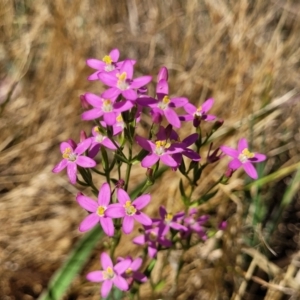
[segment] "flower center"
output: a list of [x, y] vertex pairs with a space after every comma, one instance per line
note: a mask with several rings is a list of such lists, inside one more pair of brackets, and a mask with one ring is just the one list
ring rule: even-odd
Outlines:
[[126, 90], [129, 86], [129, 85], [127, 81], [127, 74], [128, 73], [124, 72], [121, 74], [116, 74], [117, 78], [118, 78], [117, 87], [121, 90]]
[[103, 135], [102, 135], [100, 131], [99, 127], [96, 127], [94, 130], [96, 134], [95, 139], [96, 142], [100, 143], [104, 142], [102, 141], [107, 137]]
[[107, 271], [103, 271], [103, 276], [104, 280], [109, 280], [114, 278], [115, 274], [112, 268], [110, 267], [109, 267], [105, 270]]
[[103, 60], [103, 63], [104, 61], [106, 65], [104, 69], [108, 72], [114, 70], [115, 68], [115, 67], [111, 58], [109, 55], [105, 55], [102, 60]]
[[113, 110], [112, 101], [108, 99], [107, 99], [103, 101], [102, 108], [103, 112], [111, 112]]
[[97, 215], [101, 217], [105, 216], [104, 215], [104, 213], [106, 209], [104, 206], [99, 206], [97, 209]]
[[128, 268], [125, 272], [127, 276], [131, 276], [133, 272], [131, 268]]
[[165, 110], [168, 106], [169, 102], [170, 104], [170, 100], [169, 96], [164, 96], [164, 97], [158, 104], [158, 108], [163, 109], [161, 110]]
[[171, 144], [167, 142], [165, 141], [167, 140], [164, 140], [160, 141], [156, 141], [155, 143], [156, 147], [155, 152], [157, 155], [161, 155], [165, 153], [165, 149], [169, 148]]
[[165, 222], [166, 224], [170, 224], [173, 218], [173, 214], [171, 213], [167, 213], [165, 217]]
[[72, 149], [69, 147], [67, 147], [64, 151], [62, 156], [64, 159], [68, 159], [70, 161], [74, 162], [76, 159], [77, 158], [77, 154], [73, 153]]
[[123, 207], [124, 207], [127, 215], [131, 216], [135, 214], [137, 210], [136, 209], [136, 208], [132, 205], [130, 200], [128, 200]]
[[123, 119], [121, 114], [119, 114], [116, 118], [116, 123], [117, 121], [116, 125], [119, 127], [124, 128], [125, 126]]
[[204, 112], [203, 113], [202, 106], [199, 106], [194, 114], [194, 117], [202, 117]]
[[248, 148], [246, 148], [239, 154], [238, 159], [243, 163], [247, 162], [249, 159], [254, 157], [255, 155], [254, 153], [249, 151]]

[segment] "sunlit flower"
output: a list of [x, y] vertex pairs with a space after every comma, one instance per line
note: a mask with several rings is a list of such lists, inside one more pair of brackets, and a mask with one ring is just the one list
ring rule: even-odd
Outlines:
[[89, 157], [82, 155], [89, 148], [91, 144], [91, 139], [87, 139], [76, 145], [75, 141], [69, 142], [62, 142], [60, 145], [60, 150], [62, 154], [63, 160], [53, 168], [52, 172], [57, 173], [61, 171], [67, 167], [67, 172], [69, 179], [72, 184], [76, 184], [77, 172], [77, 165], [86, 168], [91, 168], [96, 166], [96, 162]]
[[125, 259], [119, 262], [114, 266], [110, 257], [107, 253], [103, 252], [100, 257], [101, 263], [103, 270], [95, 271], [91, 272], [87, 274], [87, 279], [92, 282], [102, 282], [101, 293], [102, 298], [106, 298], [112, 289], [113, 285], [122, 291], [126, 291], [129, 287], [127, 281], [123, 278], [121, 274], [122, 274], [127, 270], [131, 263], [131, 260]]
[[122, 229], [124, 233], [129, 234], [133, 229], [134, 224], [134, 220], [144, 225], [151, 225], [152, 221], [147, 215], [140, 211], [142, 209], [147, 206], [151, 199], [150, 195], [148, 194], [140, 196], [133, 201], [131, 201], [130, 197], [126, 191], [120, 188], [117, 191], [117, 198], [120, 203], [110, 205], [106, 212], [107, 216], [114, 218], [123, 218]]
[[233, 170], [235, 170], [241, 167], [243, 167], [245, 171], [251, 178], [255, 179], [259, 178], [256, 170], [252, 164], [253, 163], [257, 163], [266, 160], [266, 156], [263, 154], [251, 152], [249, 149], [248, 144], [245, 138], [243, 138], [239, 140], [238, 145], [238, 149], [236, 150], [232, 148], [225, 146], [221, 146], [220, 149], [226, 154], [231, 157], [233, 157], [233, 160], [229, 163], [228, 167]]
[[106, 215], [106, 211], [109, 206], [111, 195], [110, 187], [108, 183], [104, 183], [101, 187], [99, 191], [98, 197], [98, 201], [96, 202], [92, 199], [80, 193], [77, 195], [76, 199], [80, 206], [89, 212], [91, 212], [81, 223], [79, 227], [79, 231], [83, 232], [87, 231], [94, 227], [99, 222], [105, 233], [109, 236], [114, 236], [114, 227], [112, 219]]

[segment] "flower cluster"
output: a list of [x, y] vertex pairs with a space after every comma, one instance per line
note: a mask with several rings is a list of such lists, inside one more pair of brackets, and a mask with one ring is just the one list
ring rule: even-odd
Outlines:
[[[199, 237], [198, 242], [204, 241], [208, 238], [207, 227], [211, 217], [207, 215], [199, 215], [198, 206], [212, 196], [206, 195], [194, 201], [191, 192], [188, 196], [181, 180], [179, 186], [185, 210], [180, 212], [169, 211], [163, 206], [159, 207], [159, 217], [152, 218], [143, 211], [151, 201], [151, 195], [145, 192], [148, 187], [154, 183], [158, 176], [159, 163], [161, 163], [175, 171], [179, 170], [193, 188], [198, 184], [203, 170], [207, 165], [217, 162], [226, 154], [234, 159], [229, 163], [229, 168], [220, 179], [218, 183], [231, 176], [233, 171], [242, 167], [250, 177], [257, 179], [258, 175], [252, 163], [257, 163], [266, 160], [266, 155], [250, 152], [246, 139], [240, 139], [237, 150], [223, 145], [213, 150], [212, 143], [204, 161], [200, 156], [200, 149], [209, 142], [209, 138], [224, 122], [208, 112], [213, 107], [214, 99], [210, 98], [200, 105], [195, 106], [186, 97], [170, 95], [168, 82], [169, 76], [167, 67], [162, 67], [158, 73], [155, 96], [148, 95], [147, 85], [152, 81], [152, 75], [134, 77], [134, 66], [136, 61], [132, 59], [119, 60], [120, 54], [118, 49], [114, 49], [101, 60], [92, 58], [87, 60], [87, 65], [96, 71], [87, 78], [91, 81], [98, 80], [108, 87], [101, 94], [87, 93], [79, 97], [85, 111], [81, 114], [82, 120], [93, 120], [95, 124], [88, 136], [82, 131], [78, 145], [72, 139], [61, 143], [62, 160], [52, 169], [55, 174], [66, 168], [70, 183], [91, 187], [93, 194], [98, 196], [97, 201], [79, 192], [76, 198], [77, 202], [89, 214], [80, 222], [79, 231], [85, 232], [99, 225], [105, 234], [118, 242], [112, 244], [109, 256], [105, 251], [101, 255], [101, 263], [103, 270], [90, 272], [86, 278], [93, 282], [102, 282], [101, 295], [106, 298], [113, 285], [123, 291], [128, 291], [135, 282], [145, 282], [148, 277], [138, 270], [146, 263], [146, 251], [143, 258], [119, 257], [114, 265], [112, 254], [120, 239], [120, 233], [129, 234], [133, 233], [135, 223], [143, 228], [141, 234], [133, 238], [133, 243], [144, 246], [151, 259], [155, 258], [158, 251], [174, 247], [178, 242], [185, 249], [191, 247], [191, 234]], [[138, 163], [147, 170], [144, 184], [132, 198], [128, 192], [131, 168]], [[153, 122], [146, 137], [135, 133], [146, 110], [150, 115]], [[178, 131], [181, 127], [182, 122], [188, 122], [196, 128], [196, 132], [181, 138]], [[214, 122], [210, 133], [203, 139], [200, 127], [202, 121]], [[99, 189], [95, 185], [92, 177], [96, 174], [105, 178]], [[117, 169], [118, 178], [112, 178], [112, 169]], [[218, 228], [222, 230], [227, 226], [223, 220]], [[126, 174], [123, 178], [123, 166], [126, 166]]]

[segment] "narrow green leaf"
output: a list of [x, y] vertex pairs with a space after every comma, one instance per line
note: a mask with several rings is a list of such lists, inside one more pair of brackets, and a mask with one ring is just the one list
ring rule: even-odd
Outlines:
[[60, 300], [63, 296], [73, 280], [78, 273], [80, 273], [84, 266], [87, 262], [90, 256], [91, 251], [94, 249], [95, 245], [99, 242], [103, 235], [101, 228], [97, 226], [93, 229], [84, 235], [82, 239], [78, 243], [69, 255], [68, 258], [61, 268], [56, 271], [49, 283], [47, 290], [40, 295], [38, 299], [41, 300]]

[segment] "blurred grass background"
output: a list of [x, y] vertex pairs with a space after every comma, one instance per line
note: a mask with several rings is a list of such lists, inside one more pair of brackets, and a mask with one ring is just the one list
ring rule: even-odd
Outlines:
[[[229, 228], [223, 240], [223, 265], [205, 265], [200, 258], [199, 249], [187, 258], [187, 263], [194, 263], [194, 271], [189, 281], [184, 280], [173, 297], [177, 299], [229, 299], [239, 287], [242, 275], [232, 272], [240, 249], [241, 225], [245, 223], [245, 210], [255, 198], [264, 209], [259, 222], [264, 227], [280, 207], [286, 188], [290, 184], [300, 152], [299, 88], [300, 84], [300, 5], [299, 1], [227, 0], [163, 0], [92, 1], [0, 0], [0, 221], [2, 229], [0, 235], [0, 299], [36, 299], [54, 272], [59, 267], [74, 244], [81, 236], [76, 228], [85, 214], [75, 202], [77, 187], [70, 185], [65, 174], [53, 175], [50, 169], [60, 160], [59, 143], [69, 138], [78, 139], [81, 128], [90, 133], [90, 124], [80, 120], [81, 109], [79, 96], [87, 91], [98, 93], [102, 91], [102, 84], [87, 81], [85, 77], [94, 72], [85, 65], [86, 58], [101, 58], [113, 48], [119, 48], [122, 58], [137, 59], [136, 74], [152, 74], [155, 80], [160, 66], [168, 66], [171, 93], [188, 97], [193, 102], [199, 104], [209, 97], [215, 97], [215, 106], [211, 112], [226, 121], [217, 136], [216, 147], [223, 143], [233, 147], [242, 135], [251, 140], [255, 151], [268, 154], [268, 159], [261, 176], [280, 171], [260, 188], [254, 186], [244, 193], [242, 172], [237, 172], [229, 185], [223, 188], [213, 200], [203, 206], [203, 213], [215, 213], [219, 219], [229, 218]], [[282, 213], [281, 221], [273, 238], [272, 249], [278, 254], [278, 258], [287, 259], [299, 249], [300, 209], [299, 193], [297, 189]], [[72, 286], [66, 299], [98, 299], [99, 287], [85, 282], [84, 273]], [[178, 175], [168, 172], [166, 179], [171, 184], [156, 187], [158, 201], [173, 204], [170, 199], [178, 195]], [[212, 166], [200, 182], [199, 193], [223, 173], [227, 165], [225, 160], [217, 167]], [[145, 170], [137, 170], [132, 180], [133, 187]], [[99, 247], [94, 256], [94, 268], [99, 268]], [[201, 275], [211, 279], [207, 283], [201, 282]], [[128, 242], [123, 249], [130, 251], [132, 245]], [[256, 291], [248, 291], [250, 300]], [[285, 173], [280, 170], [290, 167]]]

